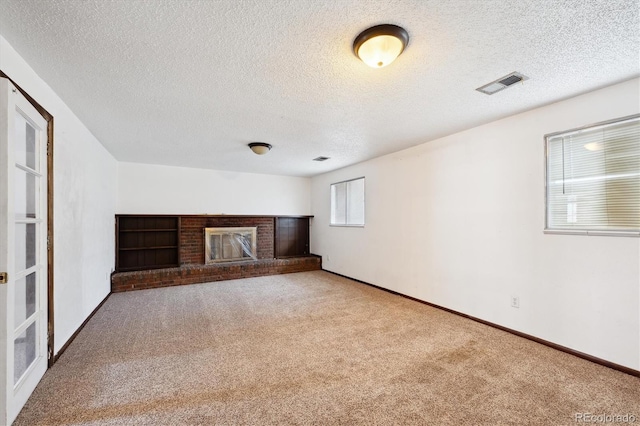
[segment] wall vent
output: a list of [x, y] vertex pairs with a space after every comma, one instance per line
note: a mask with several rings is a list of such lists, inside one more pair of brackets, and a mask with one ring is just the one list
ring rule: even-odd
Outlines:
[[475, 90], [486, 94], [491, 95], [507, 88], [516, 83], [521, 82], [529, 79], [525, 76], [517, 72], [513, 72], [492, 82], [480, 87]]
[[319, 161], [319, 162], [328, 160], [330, 158], [328, 157], [321, 156], [314, 158], [313, 161]]

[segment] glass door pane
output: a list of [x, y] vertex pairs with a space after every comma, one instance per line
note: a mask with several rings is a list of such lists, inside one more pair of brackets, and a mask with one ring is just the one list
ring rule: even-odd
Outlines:
[[25, 277], [16, 280], [15, 289], [15, 310], [14, 317], [15, 321], [14, 323], [17, 328], [34, 313], [36, 309], [36, 276], [37, 272], [33, 272]]
[[14, 385], [19, 380], [36, 358], [36, 346], [37, 342], [36, 335], [36, 324], [34, 321], [29, 327], [14, 340]]
[[21, 114], [15, 114], [15, 126], [16, 138], [15, 155], [16, 163], [27, 167], [33, 170], [38, 170], [38, 158], [36, 154], [37, 145], [36, 130]]
[[33, 223], [19, 223], [15, 225], [15, 267], [16, 273], [26, 270], [36, 265], [36, 255], [37, 249], [36, 228], [37, 224]]
[[16, 219], [36, 218], [36, 204], [37, 200], [36, 189], [37, 182], [39, 178], [30, 172], [28, 172], [20, 168], [16, 167], [16, 172], [14, 176], [16, 189], [14, 198], [15, 200], [14, 206]]

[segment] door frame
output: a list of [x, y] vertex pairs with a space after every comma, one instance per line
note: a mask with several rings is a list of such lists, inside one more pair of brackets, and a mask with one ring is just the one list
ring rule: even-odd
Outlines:
[[47, 263], [48, 267], [47, 278], [47, 297], [48, 303], [47, 310], [47, 347], [48, 369], [52, 366], [56, 360], [54, 356], [54, 266], [54, 236], [53, 219], [54, 211], [53, 207], [54, 203], [54, 186], [53, 171], [54, 163], [53, 159], [54, 139], [54, 117], [36, 101], [13, 80], [7, 74], [0, 70], [0, 76], [8, 79], [20, 92], [27, 100], [43, 117], [47, 123], [47, 189], [47, 222], [46, 227], [47, 231]]

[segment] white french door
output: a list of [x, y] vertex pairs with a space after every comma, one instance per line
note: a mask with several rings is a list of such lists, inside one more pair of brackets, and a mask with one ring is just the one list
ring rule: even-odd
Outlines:
[[47, 167], [46, 150], [47, 138], [46, 121], [6, 78], [0, 78], [0, 413], [0, 424], [11, 424], [39, 382], [47, 368]]

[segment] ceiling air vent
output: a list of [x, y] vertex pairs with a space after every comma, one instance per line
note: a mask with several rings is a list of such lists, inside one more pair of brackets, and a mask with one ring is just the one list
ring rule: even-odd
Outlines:
[[329, 157], [320, 156], [315, 158], [314, 157], [313, 161], [317, 161], [320, 162], [325, 161], [329, 159]]
[[476, 90], [486, 94], [491, 95], [504, 89], [516, 83], [528, 80], [528, 77], [516, 72], [513, 72], [492, 82], [478, 88]]

